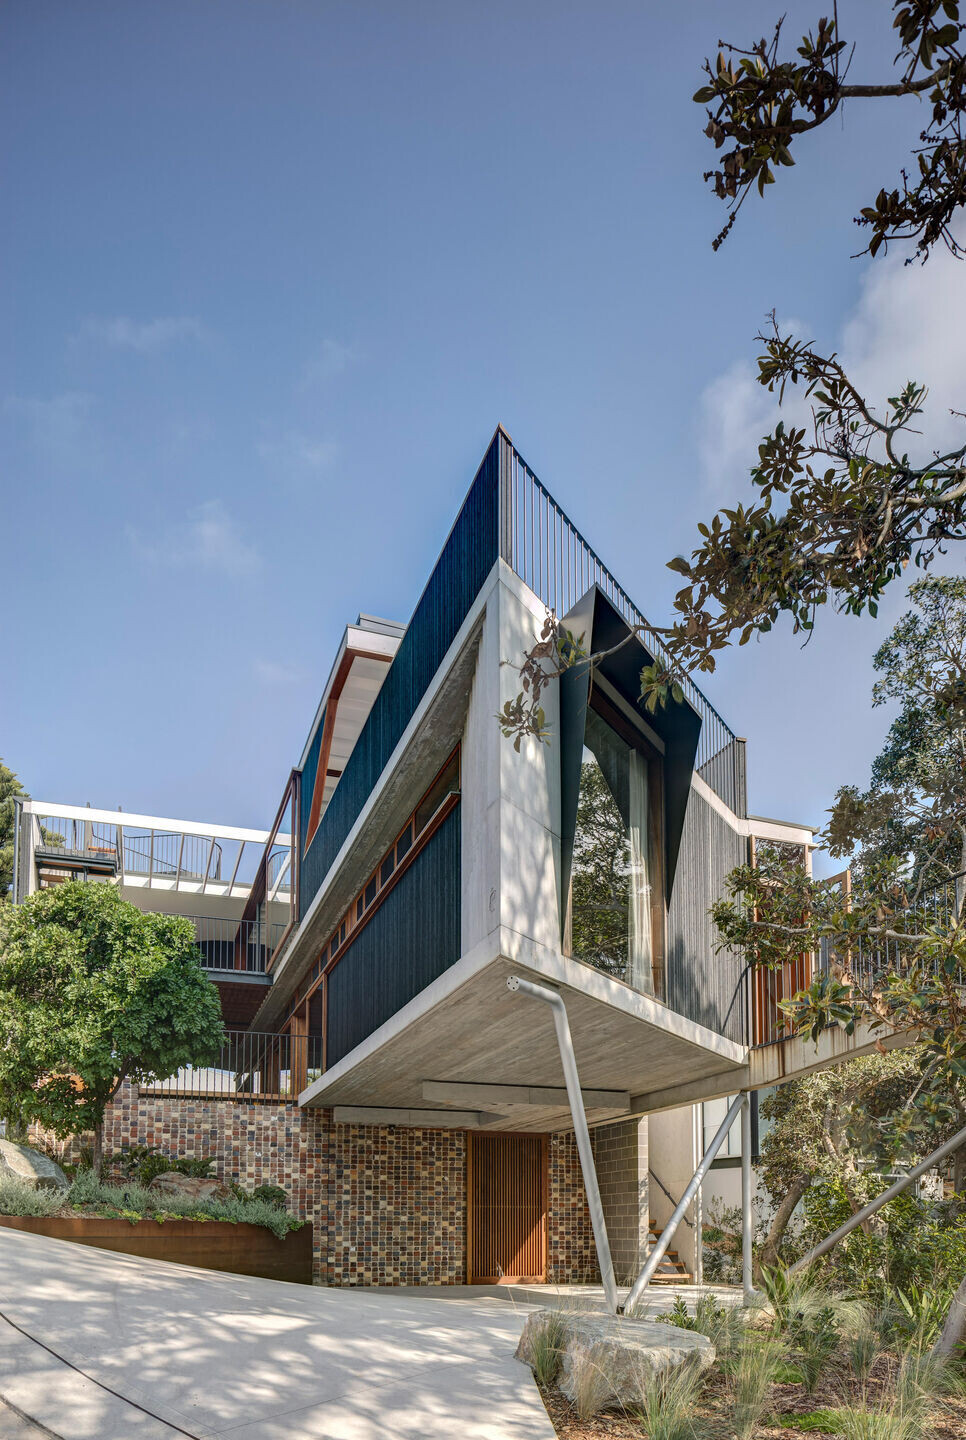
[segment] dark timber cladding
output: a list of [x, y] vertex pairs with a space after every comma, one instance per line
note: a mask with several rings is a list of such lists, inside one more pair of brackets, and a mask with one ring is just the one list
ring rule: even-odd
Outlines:
[[668, 916], [667, 1001], [674, 1010], [741, 1044], [745, 1041], [744, 1017], [745, 993], [740, 959], [730, 952], [715, 953], [719, 938], [708, 911], [712, 903], [724, 893], [724, 877], [735, 867], [748, 862], [748, 842], [692, 788], [688, 802]]
[[454, 963], [460, 956], [460, 810], [455, 807], [328, 975], [326, 1014], [326, 1067], [331, 1067]]
[[[498, 513], [499, 433], [491, 443], [413, 616], [343, 773], [300, 865], [300, 917], [305, 913], [386, 764], [499, 554]], [[318, 761], [321, 727], [307, 759], [303, 780], [303, 794], [310, 794]]]

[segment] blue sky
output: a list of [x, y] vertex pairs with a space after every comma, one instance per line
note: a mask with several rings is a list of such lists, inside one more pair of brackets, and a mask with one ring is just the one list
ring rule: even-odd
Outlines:
[[[915, 372], [934, 387], [937, 422], [966, 368], [962, 270], [940, 257], [925, 270], [857, 260], [852, 213], [895, 175], [895, 146], [909, 144], [923, 122], [917, 106], [851, 110], [800, 148], [800, 165], [746, 212], [717, 256], [709, 244], [724, 216], [700, 177], [713, 158], [690, 97], [721, 30], [738, 41], [766, 30], [776, 9], [768, 4], [375, 3], [314, 0], [103, 3], [7, 0], [0, 22], [0, 126], [5, 204], [0, 215], [0, 464], [8, 594], [0, 752], [37, 797], [243, 824], [267, 824], [302, 742], [344, 623], [362, 610], [406, 620], [497, 421], [649, 616], [665, 616], [675, 585], [663, 562], [693, 545], [696, 520], [737, 496], [769, 415], [751, 386], [755, 332], [771, 308], [844, 353], [883, 396]], [[868, 709], [871, 652], [903, 600], [896, 594], [881, 624], [832, 620], [805, 651], [781, 634], [729, 658], [704, 688], [734, 728], [748, 736], [752, 809], [817, 822], [839, 783], [862, 778], [888, 717]], [[845, 20], [862, 41], [852, 74], [874, 79], [893, 53], [882, 3], [855, 0]], [[793, 2], [787, 24], [795, 35], [819, 12]]]

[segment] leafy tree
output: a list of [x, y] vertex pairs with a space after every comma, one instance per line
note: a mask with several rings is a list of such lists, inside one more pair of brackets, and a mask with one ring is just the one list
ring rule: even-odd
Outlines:
[[[759, 1178], [773, 1206], [770, 1228], [757, 1258], [760, 1266], [775, 1267], [780, 1257], [781, 1247], [794, 1211], [811, 1187], [822, 1184], [839, 1188], [853, 1214], [867, 1201], [868, 1170], [877, 1177], [900, 1152], [905, 1163], [914, 1163], [935, 1147], [931, 1132], [913, 1131], [911, 1135], [903, 1122], [906, 1109], [914, 1104], [924, 1067], [924, 1056], [916, 1049], [904, 1049], [863, 1057], [780, 1086], [761, 1100], [760, 1115], [767, 1124], [761, 1144]], [[861, 1228], [869, 1234], [878, 1222], [871, 1220]]]
[[[16, 775], [0, 760], [0, 902], [8, 899], [13, 877], [15, 814], [14, 797], [30, 798]], [[45, 827], [40, 827], [44, 843], [47, 847], [60, 847], [63, 843], [63, 837]]]
[[75, 881], [36, 893], [17, 906], [4, 906], [0, 915], [0, 1112], [26, 1123], [37, 1121], [61, 1137], [89, 1129], [94, 1132], [94, 1167], [101, 1170], [104, 1109], [126, 1078], [136, 1082], [170, 1075], [183, 1066], [209, 1064], [217, 1055], [224, 1034], [217, 991], [200, 967], [192, 926], [186, 918], [144, 913], [122, 898], [112, 885]]
[[26, 794], [17, 776], [0, 760], [0, 902], [7, 898], [12, 882], [13, 875], [14, 831], [14, 797]]
[[871, 784], [864, 792], [851, 785], [839, 789], [826, 835], [833, 854], [853, 857], [853, 868], [866, 875], [887, 872], [893, 857], [899, 857], [910, 904], [952, 877], [966, 873], [966, 579], [935, 576], [914, 583], [908, 591], [913, 607], [901, 618], [874, 657], [874, 667], [881, 677], [873, 687], [873, 705], [896, 701], [899, 707], [882, 749], [871, 765]]
[[[907, 448], [926, 409], [927, 386], [897, 374], [895, 393], [884, 400], [864, 394], [834, 354], [780, 329], [775, 322], [759, 335], [758, 383], [782, 402], [795, 391], [812, 407], [809, 427], [779, 421], [749, 460], [753, 494], [699, 525], [700, 542], [690, 555], [668, 562], [685, 582], [675, 598], [672, 624], [641, 627], [641, 636], [658, 659], [641, 673], [641, 692], [651, 709], [677, 693], [687, 673], [714, 671], [721, 650], [771, 630], [782, 614], [790, 615], [795, 633], [811, 631], [821, 606], [875, 615], [881, 594], [909, 565], [927, 568], [949, 543], [966, 538], [966, 442], [941, 449], [917, 440], [918, 459]], [[706, 134], [722, 154], [718, 167], [705, 175], [729, 208], [729, 219], [714, 243], [720, 245], [752, 187], [763, 193], [800, 150], [805, 134], [827, 123], [845, 102], [930, 105], [910, 170], [900, 167], [899, 184], [881, 190], [857, 215], [872, 257], [893, 243], [907, 244], [924, 264], [938, 243], [962, 257], [964, 246], [956, 234], [966, 200], [966, 48], [956, 0], [893, 0], [893, 28], [899, 45], [895, 71], [871, 83], [854, 83], [848, 76], [857, 51], [840, 32], [837, 19], [821, 19], [789, 58], [781, 54], [782, 22], [770, 38], [742, 47], [719, 42], [720, 54], [705, 64], [707, 82], [693, 98], [707, 111]], [[547, 646], [545, 634], [520, 663], [521, 692], [500, 717], [506, 734], [545, 737], [541, 685], [577, 658], [568, 645]]]

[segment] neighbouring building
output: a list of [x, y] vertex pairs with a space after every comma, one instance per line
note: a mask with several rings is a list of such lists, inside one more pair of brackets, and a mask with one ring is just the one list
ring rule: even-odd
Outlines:
[[[317, 1278], [332, 1284], [454, 1283], [520, 1278], [566, 1281], [595, 1278], [596, 1258], [550, 1010], [506, 988], [513, 974], [558, 988], [567, 1005], [618, 1279], [637, 1272], [653, 1221], [660, 1227], [702, 1144], [702, 1107], [859, 1050], [869, 1037], [829, 1037], [820, 1055], [778, 1035], [778, 999], [802, 985], [812, 961], [751, 983], [736, 955], [718, 951], [708, 908], [759, 838], [809, 848], [812, 830], [747, 815], [744, 743], [692, 684], [679, 701], [648, 715], [639, 702], [639, 670], [650, 660], [640, 612], [498, 428], [407, 625], [362, 615], [347, 629], [272, 823], [264, 832], [40, 801], [18, 801], [14, 899], [77, 874], [116, 885], [139, 906], [192, 916], [202, 963], [221, 993], [228, 1037], [218, 1064], [123, 1090], [109, 1113], [107, 1148], [141, 1143], [214, 1158], [221, 1173], [247, 1183], [276, 1180], [314, 1226]], [[606, 659], [571, 669], [546, 692], [550, 743], [504, 740], [495, 717], [519, 686], [512, 662], [534, 641], [549, 608]], [[680, 1267], [693, 1272], [698, 1262], [679, 1235]]]

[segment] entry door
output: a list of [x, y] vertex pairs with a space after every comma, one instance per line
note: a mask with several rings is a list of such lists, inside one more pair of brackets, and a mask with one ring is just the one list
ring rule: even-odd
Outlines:
[[547, 1224], [547, 1136], [472, 1132], [468, 1132], [468, 1184], [467, 1283], [495, 1283], [501, 1280], [544, 1281], [546, 1274]]

